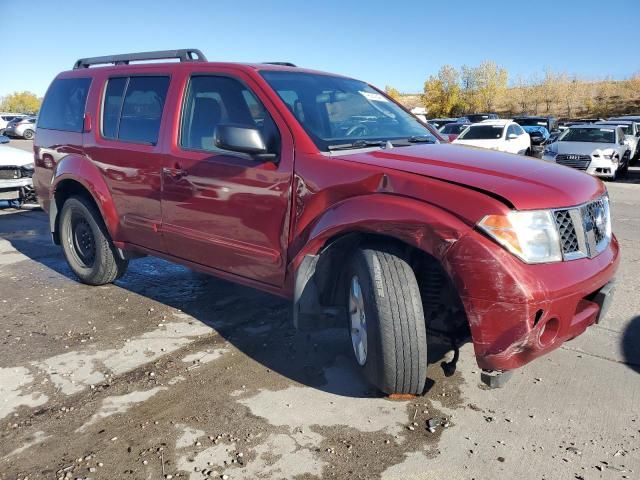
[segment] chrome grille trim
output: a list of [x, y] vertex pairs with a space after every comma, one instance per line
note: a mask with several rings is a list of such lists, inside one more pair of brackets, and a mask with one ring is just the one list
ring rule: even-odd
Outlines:
[[556, 163], [573, 168], [581, 170], [587, 170], [591, 162], [591, 158], [589, 155], [569, 154], [558, 154], [555, 159]]
[[553, 215], [559, 234], [564, 261], [573, 260], [587, 257], [592, 258], [603, 252], [611, 240], [611, 236], [607, 234], [607, 225], [610, 221], [610, 213], [608, 196], [604, 195], [598, 199], [575, 207], [553, 210]]

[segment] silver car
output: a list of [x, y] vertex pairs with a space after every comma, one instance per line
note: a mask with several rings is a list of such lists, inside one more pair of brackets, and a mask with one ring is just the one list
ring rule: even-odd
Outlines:
[[4, 135], [4, 132], [8, 124], [12, 121], [18, 118], [23, 118], [28, 116], [24, 114], [0, 112], [0, 135]]
[[37, 117], [33, 116], [28, 116], [30, 117], [17, 118], [9, 122], [5, 130], [4, 134], [9, 137], [15, 137], [30, 140], [35, 136]]
[[623, 128], [616, 125], [581, 124], [571, 126], [560, 135], [557, 140], [546, 147], [543, 153], [543, 160], [553, 162], [584, 171], [592, 175], [615, 180], [618, 174], [624, 174], [628, 170], [631, 151], [626, 140]]
[[0, 136], [0, 201], [8, 201], [16, 204], [20, 206], [26, 204], [35, 204], [37, 201], [33, 187], [32, 178], [34, 171], [34, 158], [32, 153], [6, 145], [9, 141], [8, 137]]

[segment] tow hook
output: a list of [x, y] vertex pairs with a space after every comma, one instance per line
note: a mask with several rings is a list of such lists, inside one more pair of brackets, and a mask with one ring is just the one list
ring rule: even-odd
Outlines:
[[481, 381], [491, 389], [502, 388], [512, 376], [513, 372], [512, 371], [486, 370], [481, 371]]

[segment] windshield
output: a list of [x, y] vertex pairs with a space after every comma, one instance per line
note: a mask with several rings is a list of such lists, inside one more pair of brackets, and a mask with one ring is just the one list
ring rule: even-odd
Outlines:
[[467, 124], [450, 123], [440, 128], [439, 132], [446, 134], [458, 134], [464, 130], [468, 125], [469, 124]]
[[380, 141], [415, 138], [435, 143], [439, 140], [412, 115], [365, 83], [357, 80], [327, 75], [298, 72], [262, 71], [261, 74], [289, 108], [320, 150], [327, 151], [332, 147], [359, 144], [363, 141]]
[[622, 128], [625, 135], [632, 135], [632, 132], [631, 125], [627, 124], [602, 123], [598, 125], [608, 125], [612, 127], [617, 126], [621, 127]]
[[458, 138], [460, 140], [490, 140], [501, 139], [504, 127], [505, 126], [499, 125], [471, 125], [467, 131], [462, 133]]
[[515, 118], [514, 121], [523, 127], [528, 126], [542, 126], [546, 127], [548, 123], [546, 119], [536, 118]]
[[568, 129], [559, 137], [558, 141], [573, 142], [609, 143], [615, 143], [615, 130], [612, 128], [587, 128], [573, 127]]

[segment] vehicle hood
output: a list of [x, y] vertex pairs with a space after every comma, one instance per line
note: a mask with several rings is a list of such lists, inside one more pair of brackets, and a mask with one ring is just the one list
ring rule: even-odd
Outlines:
[[16, 166], [20, 167], [34, 162], [34, 154], [17, 148], [5, 145], [0, 145], [0, 166]]
[[461, 145], [481, 147], [487, 149], [497, 149], [505, 142], [501, 139], [476, 139], [470, 140], [460, 139], [458, 136], [453, 143]]
[[567, 142], [562, 141], [554, 143], [554, 150], [560, 154], [579, 154], [590, 155], [596, 151], [602, 151], [616, 149], [620, 146], [614, 143], [577, 142]]
[[521, 210], [566, 207], [580, 204], [598, 197], [605, 192], [604, 184], [598, 179], [579, 171], [531, 157], [510, 154], [477, 148], [461, 147], [454, 144], [431, 144], [337, 155], [335, 157], [376, 167], [406, 172], [428, 177], [482, 191], [490, 195], [501, 198], [505, 203]]

